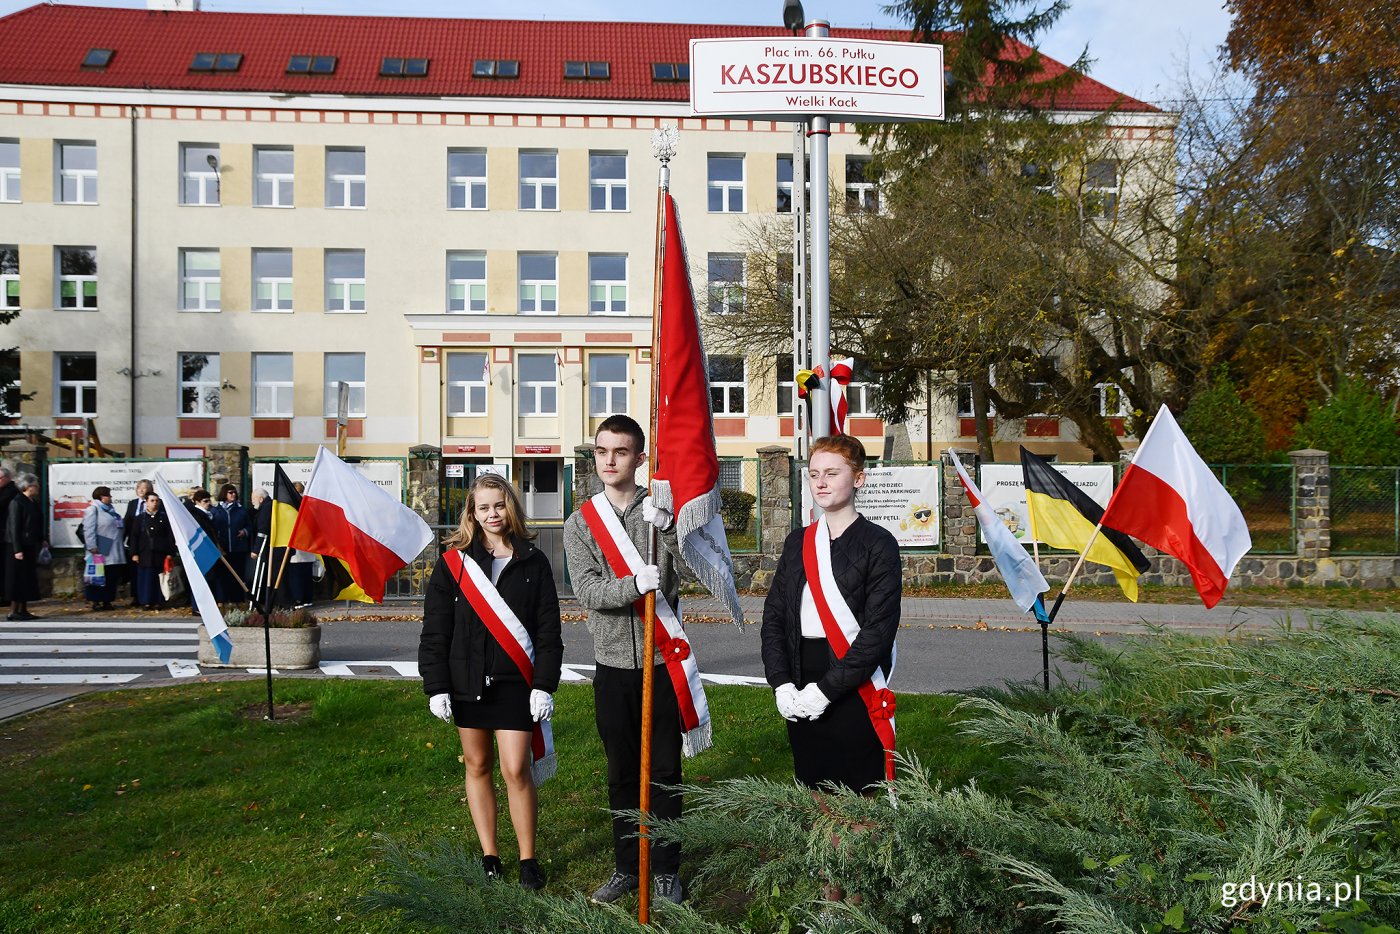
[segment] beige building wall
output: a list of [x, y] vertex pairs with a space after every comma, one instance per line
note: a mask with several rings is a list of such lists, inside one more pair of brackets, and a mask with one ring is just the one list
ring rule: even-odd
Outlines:
[[[0, 135], [21, 138], [24, 203], [0, 205], [0, 223], [25, 233], [21, 247], [23, 315], [11, 326], [24, 353], [23, 388], [46, 392], [24, 406], [25, 417], [52, 418], [52, 353], [91, 350], [99, 354], [99, 426], [106, 443], [129, 442], [131, 391], [136, 393], [138, 443], [143, 454], [162, 454], [165, 445], [188, 445], [178, 437], [178, 353], [217, 347], [227, 388], [218, 440], [291, 454], [309, 454], [323, 438], [324, 353], [365, 354], [367, 415], [352, 454], [400, 454], [417, 443], [490, 448], [480, 459], [513, 460], [524, 441], [556, 449], [545, 456], [564, 460], [594, 429], [587, 410], [586, 359], [591, 350], [628, 351], [632, 414], [646, 424], [650, 367], [636, 361], [636, 351], [649, 347], [654, 268], [657, 163], [651, 154], [652, 119], [613, 121], [608, 117], [419, 113], [425, 101], [403, 99], [399, 115], [367, 109], [309, 110], [307, 101], [262, 101], [242, 109], [191, 94], [191, 103], [220, 103], [179, 117], [170, 108], [151, 107], [135, 125], [138, 159], [134, 179], [130, 159], [132, 123], [120, 112], [79, 117], [0, 111]], [[746, 225], [770, 216], [776, 205], [776, 159], [791, 152], [793, 134], [787, 124], [701, 121], [686, 117], [683, 105], [631, 105], [683, 126], [671, 177], [702, 302], [707, 254], [743, 250]], [[296, 388], [293, 436], [287, 443], [252, 441], [252, 352], [293, 352]], [[440, 353], [456, 347], [484, 349], [493, 356], [489, 409], [485, 419], [445, 419]], [[743, 435], [720, 438], [724, 454], [750, 454], [763, 445], [782, 442], [773, 389], [778, 378], [768, 352], [749, 355], [749, 414]], [[53, 205], [53, 142], [57, 139], [95, 139], [99, 149], [99, 204]], [[90, 312], [54, 311], [53, 246], [93, 245], [99, 256], [99, 309]], [[292, 249], [295, 315], [252, 313], [251, 252], [255, 247]], [[518, 353], [560, 354], [559, 414], [547, 420], [516, 417]], [[216, 249], [220, 251], [222, 311], [216, 314], [180, 313], [180, 249]], [[221, 204], [215, 208], [179, 205], [179, 145], [196, 141], [220, 146]], [[325, 313], [325, 250], [365, 250], [367, 305], [365, 313]], [[454, 249], [486, 252], [487, 314], [446, 314], [446, 254]], [[253, 207], [253, 153], [256, 146], [291, 147], [295, 159], [294, 210]], [[558, 255], [559, 315], [518, 316], [518, 260], [523, 251]], [[366, 209], [325, 208], [325, 154], [331, 147], [364, 147], [367, 167]], [[588, 254], [601, 252], [628, 256], [629, 315], [588, 316]], [[445, 156], [451, 147], [486, 150], [488, 211], [448, 209]], [[526, 148], [559, 152], [559, 211], [518, 211], [518, 158]], [[588, 211], [589, 152], [627, 153], [629, 211], [607, 213]], [[744, 154], [745, 212], [711, 214], [707, 208], [707, 159], [708, 153]], [[831, 138], [831, 184], [844, 179], [844, 154], [860, 151], [856, 135], [838, 126]], [[133, 183], [139, 203], [135, 260], [131, 248]], [[132, 286], [136, 295], [136, 359], [131, 359]], [[558, 102], [521, 102], [521, 109], [575, 106]], [[53, 94], [79, 99], [86, 91], [75, 89]], [[1125, 138], [1122, 145], [1159, 145]]]

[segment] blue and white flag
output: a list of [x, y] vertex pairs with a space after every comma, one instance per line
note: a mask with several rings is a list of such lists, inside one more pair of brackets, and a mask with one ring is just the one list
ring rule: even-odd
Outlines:
[[166, 505], [166, 514], [169, 518], [188, 586], [193, 597], [210, 640], [222, 663], [228, 664], [233, 646], [220, 610], [204, 575], [219, 561], [220, 553], [218, 547], [203, 531], [160, 474], [153, 475], [155, 491]]
[[953, 450], [949, 449], [950, 459], [967, 494], [994, 560], [1015, 602], [1023, 611], [1035, 613], [1037, 619], [1048, 621], [1040, 595], [1049, 590], [1049, 586], [1030, 554], [984, 500], [980, 491], [963, 466]]

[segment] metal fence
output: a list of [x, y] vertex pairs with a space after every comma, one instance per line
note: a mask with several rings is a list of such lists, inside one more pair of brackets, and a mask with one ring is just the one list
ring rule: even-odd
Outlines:
[[1244, 464], [1240, 465], [1211, 465], [1213, 469], [1242, 511], [1252, 538], [1251, 554], [1294, 554], [1296, 550], [1296, 525], [1295, 470], [1292, 464]]
[[719, 480], [725, 529], [731, 553], [756, 553], [759, 549], [761, 538], [761, 521], [762, 481], [761, 462], [759, 458], [721, 458]]
[[1331, 470], [1331, 549], [1333, 554], [1359, 554], [1382, 555], [1400, 554], [1400, 467], [1367, 467], [1333, 466]]

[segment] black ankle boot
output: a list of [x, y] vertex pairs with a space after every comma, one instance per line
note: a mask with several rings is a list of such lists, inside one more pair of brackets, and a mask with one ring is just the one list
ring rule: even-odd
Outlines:
[[519, 872], [520, 885], [526, 889], [539, 890], [545, 886], [545, 877], [536, 859], [520, 859]]

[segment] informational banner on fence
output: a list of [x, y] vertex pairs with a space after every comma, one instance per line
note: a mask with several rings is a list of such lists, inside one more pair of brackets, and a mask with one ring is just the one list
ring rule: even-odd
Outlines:
[[205, 465], [203, 460], [144, 461], [103, 461], [52, 462], [48, 463], [48, 492], [51, 509], [49, 525], [49, 541], [53, 548], [72, 548], [83, 547], [75, 534], [84, 512], [92, 500], [92, 492], [98, 485], [111, 488], [113, 506], [124, 514], [127, 502], [135, 496], [136, 481], [159, 473], [179, 496], [204, 484]]
[[[404, 490], [402, 460], [363, 460], [349, 464], [368, 479], [383, 488], [402, 503]], [[253, 489], [260, 487], [271, 493], [273, 485], [275, 464], [270, 462], [256, 462], [251, 465]], [[313, 461], [282, 461], [281, 466], [291, 482], [309, 482]]]
[[[980, 469], [980, 488], [987, 503], [1018, 539], [1028, 547], [1035, 541], [1031, 532], [1022, 467], [1018, 464], [984, 464]], [[1114, 467], [1110, 464], [1066, 465], [1056, 464], [1054, 468], [1101, 506], [1107, 505], [1114, 487]], [[985, 543], [985, 538], [979, 532], [979, 540]]]
[[939, 471], [937, 466], [917, 466], [870, 467], [865, 472], [865, 485], [857, 492], [856, 507], [861, 515], [891, 532], [901, 547], [929, 547], [938, 545], [940, 537], [939, 512]]

